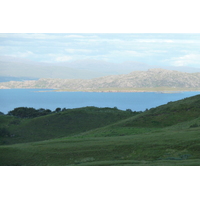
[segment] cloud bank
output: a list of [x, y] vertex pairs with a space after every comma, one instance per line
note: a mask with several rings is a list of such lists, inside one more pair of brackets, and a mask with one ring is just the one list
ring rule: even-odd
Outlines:
[[200, 34], [130, 34], [132, 33], [124, 34], [96, 34], [98, 33], [90, 34], [77, 33], [71, 34], [62, 33], [60, 34], [26, 33], [10, 34], [0, 33], [0, 56], [8, 56], [21, 57], [40, 62], [60, 62], [73, 61], [83, 59], [94, 59], [105, 60], [110, 62], [121, 63], [127, 61], [143, 62], [150, 65], [179, 66], [200, 67], [200, 51], [199, 47], [200, 43]]

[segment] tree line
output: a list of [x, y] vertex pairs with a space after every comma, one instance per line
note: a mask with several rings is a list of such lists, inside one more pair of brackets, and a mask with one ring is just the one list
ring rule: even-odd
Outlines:
[[58, 108], [55, 109], [55, 111], [51, 111], [50, 109], [45, 109], [41, 108], [39, 109], [24, 107], [20, 107], [13, 109], [14, 110], [8, 112], [8, 115], [17, 117], [22, 118], [31, 118], [38, 117], [46, 115], [53, 113], [57, 113], [65, 110], [65, 107], [64, 109]]
[[[53, 113], [57, 113], [62, 112], [67, 110], [66, 108], [60, 109], [62, 108], [57, 108], [53, 111], [52, 111], [49, 109], [45, 109], [43, 108], [37, 109], [30, 107], [19, 107], [15, 108], [13, 110], [9, 111], [7, 115], [8, 115], [20, 118], [33, 118], [47, 115]], [[126, 109], [126, 112], [129, 112], [135, 114], [141, 113], [141, 111], [139, 112], [134, 111], [134, 112], [130, 109]], [[113, 110], [118, 110], [118, 108], [116, 107], [112, 108], [109, 109]], [[4, 115], [4, 113], [0, 112], [0, 115]], [[103, 107], [102, 110], [104, 110]]]

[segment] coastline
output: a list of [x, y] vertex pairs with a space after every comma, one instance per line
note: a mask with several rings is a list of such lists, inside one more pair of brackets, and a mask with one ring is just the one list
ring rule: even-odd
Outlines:
[[108, 88], [110, 89], [105, 88], [103, 89], [93, 89], [77, 90], [59, 89], [53, 89], [52, 93], [53, 92], [91, 92], [108, 93], [116, 93], [114, 92], [123, 93], [142, 93], [147, 92], [164, 93], [176, 93], [187, 92], [191, 92], [195, 91], [196, 92], [200, 92], [200, 88], [164, 88], [143, 88], [125, 89], [119, 89], [121, 88], [116, 89]]
[[162, 93], [173, 93], [192, 92], [200, 92], [200, 88], [167, 88], [159, 87], [157, 88], [109, 88], [89, 89], [91, 88], [83, 89], [79, 89], [75, 90], [67, 89], [49, 88], [0, 88], [0, 90], [20, 89], [28, 89], [39, 90], [33, 92], [88, 92], [107, 93], [143, 93], [147, 92]]

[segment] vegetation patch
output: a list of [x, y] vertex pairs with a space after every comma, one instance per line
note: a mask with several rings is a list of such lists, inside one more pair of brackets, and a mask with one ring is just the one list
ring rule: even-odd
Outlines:
[[[200, 120], [200, 94], [196, 96], [173, 102], [142, 112], [134, 112], [130, 110], [122, 111], [115, 108], [105, 108], [87, 107], [75, 109], [58, 109], [46, 115], [33, 117], [29, 117], [5, 115], [0, 115], [0, 165], [5, 166], [54, 166], [97, 165], [106, 166], [111, 165], [115, 166], [120, 165], [151, 166], [200, 166], [200, 128], [199, 124]], [[19, 110], [28, 110], [24, 109]]]

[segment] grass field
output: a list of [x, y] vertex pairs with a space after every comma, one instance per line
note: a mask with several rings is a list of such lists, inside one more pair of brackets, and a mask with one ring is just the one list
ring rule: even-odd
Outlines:
[[29, 119], [21, 119], [10, 116], [0, 116], [1, 127], [6, 128], [11, 136], [1, 137], [0, 156], [0, 165], [9, 166], [80, 166], [123, 166], [127, 165], [134, 166], [200, 166], [200, 95], [192, 97], [160, 106], [141, 113], [137, 113], [106, 108], [102, 109], [91, 107], [76, 109], [72, 109], [67, 111]]

